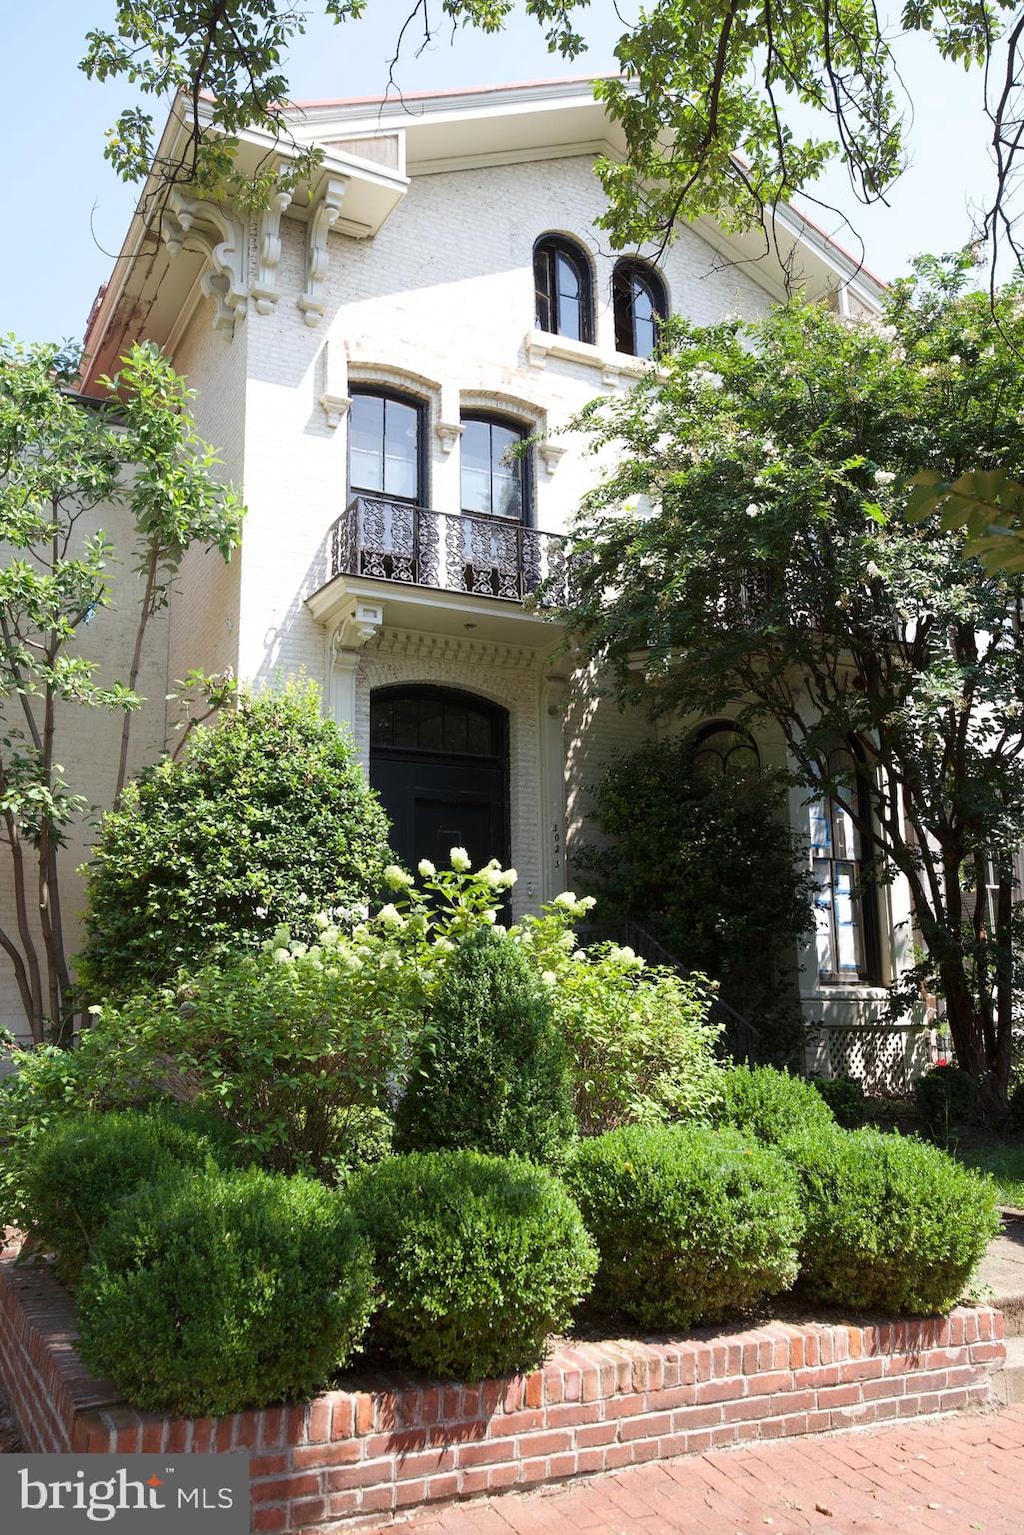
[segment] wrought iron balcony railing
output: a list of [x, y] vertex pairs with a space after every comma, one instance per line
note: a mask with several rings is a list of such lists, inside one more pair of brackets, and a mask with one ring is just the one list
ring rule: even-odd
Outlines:
[[540, 606], [556, 607], [568, 600], [572, 566], [566, 539], [497, 517], [445, 513], [383, 498], [357, 496], [331, 529], [331, 577], [344, 574], [378, 578], [409, 585], [487, 596], [517, 602], [537, 593]]

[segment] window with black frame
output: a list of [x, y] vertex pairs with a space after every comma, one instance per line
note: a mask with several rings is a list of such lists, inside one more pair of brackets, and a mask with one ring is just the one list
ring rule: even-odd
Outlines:
[[461, 508], [464, 513], [522, 522], [526, 520], [528, 484], [525, 459], [515, 451], [526, 435], [525, 429], [512, 422], [486, 414], [467, 414], [462, 417], [463, 432], [461, 438]]
[[729, 721], [712, 721], [697, 730], [691, 739], [695, 763], [708, 775], [715, 778], [734, 777], [757, 772], [760, 766], [760, 759], [756, 743], [746, 730]]
[[422, 504], [422, 406], [415, 401], [382, 391], [356, 388], [353, 392], [349, 413], [350, 467], [350, 487], [353, 495], [380, 495], [392, 499]]
[[837, 786], [836, 798], [824, 793], [811, 800], [809, 810], [809, 833], [815, 892], [814, 898], [818, 976], [822, 984], [876, 984], [879, 979], [876, 891], [866, 879], [866, 863], [861, 833], [849, 808], [854, 807], [861, 823], [871, 812], [855, 753], [845, 744], [828, 753], [827, 778]]
[[669, 312], [665, 286], [657, 272], [645, 262], [630, 259], [617, 262], [613, 276], [613, 300], [616, 346], [618, 351], [642, 358], [653, 356], [658, 346], [660, 325]]
[[565, 237], [548, 235], [539, 240], [534, 249], [536, 324], [542, 330], [564, 337], [589, 343], [594, 341], [593, 296], [589, 261], [581, 249]]

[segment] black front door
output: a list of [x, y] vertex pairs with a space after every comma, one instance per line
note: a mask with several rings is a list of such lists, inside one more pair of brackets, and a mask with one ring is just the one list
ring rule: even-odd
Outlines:
[[475, 869], [496, 857], [504, 867], [509, 863], [508, 743], [507, 712], [474, 695], [436, 688], [389, 688], [373, 692], [371, 703], [370, 779], [393, 823], [391, 844], [400, 860], [413, 871], [423, 857], [444, 868], [452, 846], [465, 847]]

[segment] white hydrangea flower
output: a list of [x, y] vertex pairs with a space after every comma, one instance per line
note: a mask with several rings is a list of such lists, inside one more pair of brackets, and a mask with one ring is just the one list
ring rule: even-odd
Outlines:
[[492, 908], [487, 908], [482, 913], [482, 919], [485, 923], [494, 924], [497, 919], [497, 911]]
[[553, 904], [557, 907], [567, 910], [573, 910], [577, 905], [577, 899], [575, 893], [570, 891], [563, 891], [554, 898]]
[[758, 517], [763, 509], [758, 502], [750, 502], [745, 509], [747, 517]]
[[882, 470], [876, 470], [874, 476], [875, 483], [880, 486], [886, 486], [894, 483], [896, 477], [895, 473]]
[[554, 987], [557, 983], [557, 974], [549, 969], [541, 973], [541, 980], [543, 984], [549, 987]]
[[436, 866], [428, 859], [424, 858], [419, 861], [418, 866], [418, 873], [423, 878], [428, 878], [433, 877], [436, 873]]
[[395, 863], [386, 867], [383, 874], [384, 881], [389, 888], [397, 890], [409, 887], [413, 884], [412, 876]]
[[378, 921], [388, 928], [399, 930], [404, 926], [405, 920], [394, 904], [389, 903], [382, 907], [378, 914]]
[[472, 862], [465, 848], [458, 845], [450, 850], [449, 859], [452, 869], [458, 872], [469, 872], [472, 867]]
[[292, 956], [289, 950], [283, 947], [277, 947], [272, 950], [272, 958], [278, 963], [286, 963], [291, 961]]
[[314, 915], [313, 920], [315, 926], [322, 931], [326, 931], [331, 925], [331, 920], [330, 915], [326, 912], [319, 912]]

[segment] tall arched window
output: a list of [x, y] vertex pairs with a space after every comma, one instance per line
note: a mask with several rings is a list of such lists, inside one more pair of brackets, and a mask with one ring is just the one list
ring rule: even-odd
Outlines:
[[729, 721], [712, 721], [697, 730], [692, 739], [695, 762], [706, 772], [715, 777], [731, 777], [756, 771], [761, 766], [757, 745], [747, 731]]
[[613, 300], [616, 346], [619, 351], [639, 357], [650, 357], [656, 350], [660, 323], [668, 313], [667, 295], [664, 284], [655, 270], [646, 263], [634, 258], [617, 262], [613, 277]]
[[835, 747], [826, 758], [827, 777], [840, 787], [841, 800], [823, 793], [810, 802], [809, 827], [815, 894], [816, 943], [819, 979], [823, 984], [878, 983], [879, 977], [877, 906], [874, 888], [865, 879], [867, 863], [858, 826], [846, 806], [853, 806], [862, 822], [871, 812], [857, 757], [849, 745]]
[[538, 241], [534, 249], [534, 264], [536, 307], [536, 324], [542, 330], [582, 342], [594, 342], [594, 330], [592, 288], [589, 262], [581, 249], [564, 237], [548, 235]]

